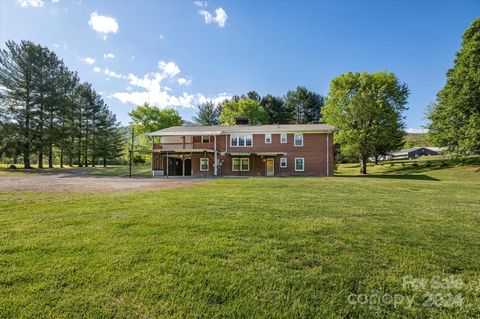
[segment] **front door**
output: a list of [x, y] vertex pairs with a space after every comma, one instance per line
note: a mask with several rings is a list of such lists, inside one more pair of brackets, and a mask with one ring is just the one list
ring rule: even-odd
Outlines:
[[266, 176], [274, 176], [274, 159], [272, 158], [267, 158], [266, 163]]

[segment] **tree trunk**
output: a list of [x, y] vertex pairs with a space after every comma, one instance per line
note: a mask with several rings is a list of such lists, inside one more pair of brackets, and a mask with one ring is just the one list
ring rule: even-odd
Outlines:
[[360, 158], [360, 173], [364, 175], [367, 174], [367, 157], [364, 156]]
[[60, 148], [60, 168], [63, 168], [63, 148]]
[[379, 157], [377, 154], [375, 157], [375, 165], [378, 165], [379, 161]]
[[49, 145], [48, 156], [48, 166], [49, 168], [53, 168], [53, 149], [52, 144]]
[[39, 150], [38, 157], [38, 168], [42, 168], [43, 170], [43, 154], [42, 145]]
[[30, 162], [30, 147], [28, 141], [25, 145], [24, 151], [23, 154], [24, 168], [27, 169], [31, 169]]
[[107, 163], [106, 158], [103, 158], [103, 165], [105, 169], [107, 167]]

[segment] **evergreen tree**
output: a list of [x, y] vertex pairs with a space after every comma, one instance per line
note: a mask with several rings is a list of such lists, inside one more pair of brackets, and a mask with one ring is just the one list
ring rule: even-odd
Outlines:
[[95, 165], [99, 158], [103, 158], [105, 166], [108, 160], [120, 156], [122, 147], [118, 146], [124, 143], [123, 135], [117, 132], [120, 131], [119, 124], [111, 113], [101, 97], [87, 82], [81, 84], [77, 74], [70, 71], [58, 57], [49, 49], [28, 41], [23, 41], [19, 44], [9, 41], [0, 53], [0, 157], [7, 155], [14, 158], [15, 163], [19, 154], [23, 155], [24, 167], [30, 168], [30, 156], [37, 154], [38, 166], [43, 168], [44, 154], [48, 155], [48, 166], [53, 167], [56, 153], [59, 153], [59, 163], [63, 167], [65, 155], [68, 159], [68, 164], [72, 165], [75, 159], [79, 166]]
[[272, 96], [270, 93], [262, 98], [260, 103], [265, 110], [268, 118], [268, 122], [271, 124], [288, 124], [294, 121], [293, 117], [293, 113], [291, 109], [287, 108], [283, 99], [279, 97]]
[[197, 124], [204, 125], [204, 126], [217, 125], [219, 124], [219, 118], [220, 114], [219, 112], [220, 108], [211, 101], [207, 102], [199, 105], [197, 114], [193, 119]]
[[319, 123], [321, 116], [321, 110], [324, 105], [324, 98], [320, 94], [310, 91], [304, 87], [298, 86], [296, 90], [287, 92], [285, 99], [286, 108], [293, 113], [293, 121], [298, 124]]

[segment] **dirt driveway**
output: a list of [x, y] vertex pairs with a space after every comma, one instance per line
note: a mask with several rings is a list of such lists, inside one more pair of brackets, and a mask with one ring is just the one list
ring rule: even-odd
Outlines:
[[13, 173], [0, 174], [0, 192], [83, 192], [88, 193], [122, 191], [136, 191], [182, 187], [209, 182], [211, 179], [180, 178], [144, 177], [136, 177], [132, 178], [116, 176], [96, 176], [90, 175], [91, 171], [87, 169], [76, 169], [72, 170], [67, 170], [43, 172]]

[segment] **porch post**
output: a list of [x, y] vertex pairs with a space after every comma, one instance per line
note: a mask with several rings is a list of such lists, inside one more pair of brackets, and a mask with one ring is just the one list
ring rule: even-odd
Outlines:
[[255, 155], [256, 154], [252, 153], [252, 167], [253, 177], [257, 176], [256, 175], [255, 168]]
[[166, 161], [166, 172], [167, 170], [166, 174], [167, 172], [166, 176], [168, 179], [169, 175], [169, 153], [167, 150]]
[[[207, 153], [205, 149], [204, 152], [204, 158], [207, 158]], [[204, 174], [204, 178], [206, 178], [207, 171], [205, 171]], [[208, 171], [208, 166], [207, 169]]]
[[185, 158], [182, 158], [182, 175], [184, 178], [185, 174]]
[[214, 176], [217, 176], [217, 148], [216, 135], [214, 135]]
[[154, 143], [155, 137], [153, 136], [149, 137], [152, 139], [152, 145], [151, 162], [151, 171], [153, 177], [154, 163], [154, 158], [155, 160], [154, 155]]

